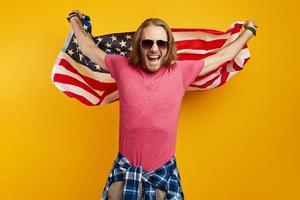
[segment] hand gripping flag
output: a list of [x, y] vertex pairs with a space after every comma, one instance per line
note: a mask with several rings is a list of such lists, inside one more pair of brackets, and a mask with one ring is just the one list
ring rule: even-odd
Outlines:
[[[119, 95], [115, 80], [111, 77], [109, 73], [93, 62], [80, 51], [74, 33], [71, 28], [64, 45], [57, 58], [52, 71], [51, 79], [55, 86], [69, 96], [77, 99], [84, 104], [92, 106], [106, 104], [110, 103], [119, 99]], [[178, 56], [178, 60], [193, 60], [202, 59], [210, 55], [215, 54], [217, 50], [226, 46], [238, 38], [242, 31], [244, 21], [239, 21], [232, 24], [226, 32], [208, 29], [199, 29], [171, 28], [175, 41]], [[223, 64], [213, 71], [204, 75], [196, 77], [186, 91], [199, 91], [206, 90], [218, 87], [230, 80], [237, 72], [241, 70], [250, 57], [250, 53], [246, 44], [239, 52], [234, 59]], [[128, 32], [108, 34], [94, 37], [91, 32], [91, 24], [89, 16], [83, 15], [82, 21], [84, 29], [88, 32], [98, 47], [107, 53], [120, 55], [128, 57], [131, 50], [131, 41], [134, 32]]]

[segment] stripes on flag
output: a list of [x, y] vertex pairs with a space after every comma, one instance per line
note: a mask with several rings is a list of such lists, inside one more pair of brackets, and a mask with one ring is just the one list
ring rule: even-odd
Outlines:
[[[78, 44], [72, 29], [69, 33], [64, 45], [57, 58], [52, 71], [51, 78], [56, 87], [70, 97], [75, 98], [85, 104], [90, 106], [107, 104], [119, 100], [119, 94], [115, 80], [111, 77], [109, 73], [93, 62], [80, 51]], [[214, 54], [220, 49], [237, 39], [242, 32], [244, 21], [237, 21], [231, 25], [226, 32], [208, 29], [195, 29], [171, 28], [174, 36], [178, 56], [178, 60], [194, 60], [201, 59]], [[250, 58], [250, 52], [245, 44], [234, 59], [221, 65], [216, 69], [204, 75], [196, 77], [192, 84], [188, 87], [187, 91], [197, 91], [206, 90], [218, 87], [229, 81], [238, 71], [242, 70], [244, 65]], [[131, 41], [134, 32], [116, 33], [93, 37], [91, 34], [91, 24], [89, 16], [83, 15], [82, 21], [84, 28], [90, 35], [99, 48], [109, 54], [115, 54], [127, 57], [131, 50]]]

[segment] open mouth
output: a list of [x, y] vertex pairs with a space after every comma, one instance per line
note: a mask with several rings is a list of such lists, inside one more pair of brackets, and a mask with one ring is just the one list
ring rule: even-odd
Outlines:
[[147, 56], [150, 61], [151, 62], [155, 63], [159, 61], [160, 60], [160, 56], [158, 55], [149, 55]]

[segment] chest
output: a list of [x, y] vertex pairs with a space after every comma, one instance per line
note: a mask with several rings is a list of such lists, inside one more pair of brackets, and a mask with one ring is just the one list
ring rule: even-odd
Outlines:
[[137, 70], [133, 71], [127, 71], [123, 73], [119, 76], [118, 85], [120, 100], [122, 101], [147, 102], [147, 104], [162, 104], [169, 101], [169, 104], [176, 104], [180, 102], [184, 94], [184, 89], [183, 84], [182, 77], [179, 71], [173, 70], [166, 70], [162, 73], [157, 76], [146, 76]]

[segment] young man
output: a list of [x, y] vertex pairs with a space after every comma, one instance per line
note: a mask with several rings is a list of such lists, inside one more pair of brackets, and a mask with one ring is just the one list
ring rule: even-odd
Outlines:
[[99, 49], [83, 28], [80, 19], [83, 15], [75, 9], [68, 17], [76, 37], [80, 50], [85, 55], [102, 68], [109, 72], [116, 81], [119, 90], [120, 108], [120, 123], [119, 154], [115, 161], [103, 192], [102, 200], [141, 199], [166, 199], [179, 200], [184, 199], [175, 157], [176, 134], [179, 111], [183, 96], [188, 87], [198, 75], [202, 75], [212, 71], [222, 64], [233, 59], [255, 32], [257, 28], [255, 22], [248, 21], [245, 25], [246, 30], [236, 40], [213, 55], [197, 61], [177, 61], [174, 38], [170, 29], [164, 21], [154, 18], [145, 20], [134, 34], [132, 41], [132, 49], [129, 59], [118, 55], [109, 55]]

